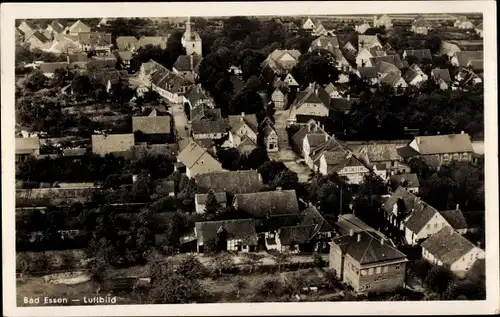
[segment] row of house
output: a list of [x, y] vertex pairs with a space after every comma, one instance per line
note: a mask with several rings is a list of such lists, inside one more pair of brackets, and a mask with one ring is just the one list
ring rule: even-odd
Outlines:
[[484, 250], [472, 243], [463, 236], [468, 233], [477, 231], [479, 229], [469, 226], [466, 218], [457, 204], [456, 209], [451, 210], [439, 211], [422, 200], [418, 196], [399, 186], [383, 204], [380, 210], [387, 220], [389, 225], [403, 233], [405, 243], [412, 246], [420, 245], [422, 249], [422, 257], [434, 264], [446, 267], [459, 276], [464, 276], [471, 268], [477, 260], [484, 259]]

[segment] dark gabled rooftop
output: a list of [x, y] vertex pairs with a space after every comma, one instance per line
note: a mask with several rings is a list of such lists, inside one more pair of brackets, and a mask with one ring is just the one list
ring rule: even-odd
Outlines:
[[256, 224], [254, 219], [236, 219], [234, 220], [215, 221], [197, 222], [195, 223], [196, 233], [198, 243], [202, 243], [206, 244], [210, 241], [216, 239], [218, 233], [225, 230], [227, 239], [242, 239], [243, 244], [248, 245], [256, 245], [257, 243]]
[[406, 255], [393, 246], [387, 239], [382, 238], [373, 233], [365, 231], [360, 232], [352, 235], [346, 235], [339, 237], [333, 239], [332, 243], [338, 245], [342, 251], [349, 255], [360, 264], [371, 264], [379, 262], [393, 261], [398, 260], [403, 261], [407, 261]]
[[267, 216], [281, 214], [290, 214], [299, 213], [299, 207], [295, 190], [278, 190], [274, 191], [252, 193], [240, 194], [235, 195], [233, 204], [238, 209], [257, 218], [266, 218]]
[[233, 195], [238, 194], [258, 192], [263, 189], [264, 185], [257, 171], [249, 170], [242, 170], [240, 171], [236, 171], [214, 172], [197, 175], [195, 176], [195, 180], [198, 186], [200, 193], [207, 193], [211, 190], [218, 192], [227, 192]]

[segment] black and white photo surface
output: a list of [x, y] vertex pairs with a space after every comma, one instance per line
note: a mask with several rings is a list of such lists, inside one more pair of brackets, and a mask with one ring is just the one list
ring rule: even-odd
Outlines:
[[14, 4], [2, 6], [2, 167], [4, 290], [8, 316], [203, 314], [232, 315], [244, 314], [407, 313], [453, 314], [498, 312], [498, 192], [495, 5], [489, 1], [437, 2], [333, 2], [195, 3]]

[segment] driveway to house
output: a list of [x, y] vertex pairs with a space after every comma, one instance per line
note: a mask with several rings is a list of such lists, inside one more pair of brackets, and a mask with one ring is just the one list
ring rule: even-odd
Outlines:
[[279, 149], [282, 150], [291, 150], [291, 145], [289, 144], [288, 137], [286, 130], [286, 120], [288, 117], [289, 110], [276, 110], [275, 113], [275, 128], [278, 135]]

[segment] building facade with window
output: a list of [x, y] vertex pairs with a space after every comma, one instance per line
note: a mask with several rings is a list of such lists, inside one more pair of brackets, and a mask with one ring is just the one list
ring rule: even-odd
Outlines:
[[388, 292], [404, 286], [406, 266], [407, 259], [405, 254], [399, 251], [395, 246], [391, 240], [375, 232], [362, 231], [355, 234], [351, 230], [350, 234], [334, 238], [330, 245], [330, 269], [334, 269], [338, 278], [353, 288], [355, 292], [361, 293], [382, 292]]

